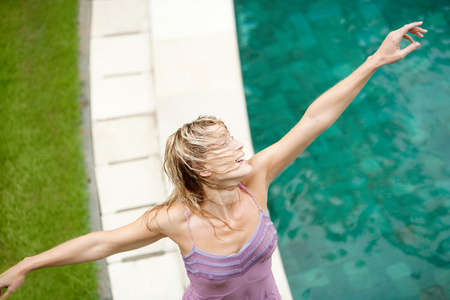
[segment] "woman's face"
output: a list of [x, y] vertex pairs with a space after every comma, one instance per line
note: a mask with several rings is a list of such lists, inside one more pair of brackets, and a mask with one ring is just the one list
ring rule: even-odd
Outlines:
[[251, 173], [253, 169], [251, 165], [249, 165], [247, 160], [245, 160], [245, 154], [243, 151], [243, 143], [233, 138], [225, 128], [221, 126], [212, 126], [211, 130], [215, 130], [218, 133], [222, 133], [224, 134], [214, 143], [217, 146], [206, 155], [207, 162], [205, 166], [207, 170], [206, 172], [200, 172], [200, 175], [207, 177], [218, 183], [222, 182], [238, 183], [244, 178]]

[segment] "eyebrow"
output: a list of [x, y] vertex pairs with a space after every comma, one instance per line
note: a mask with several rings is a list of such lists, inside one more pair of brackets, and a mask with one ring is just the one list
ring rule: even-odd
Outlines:
[[221, 145], [224, 146], [228, 144], [230, 140], [234, 139], [234, 137], [230, 135], [228, 135], [228, 137], [226, 141]]

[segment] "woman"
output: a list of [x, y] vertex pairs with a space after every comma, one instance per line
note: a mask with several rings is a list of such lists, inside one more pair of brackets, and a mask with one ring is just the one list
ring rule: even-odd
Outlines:
[[[67, 242], [43, 253], [25, 259], [0, 275], [0, 300], [3, 300], [20, 287], [29, 272], [41, 268], [79, 263], [98, 260], [119, 252], [135, 249], [152, 243], [164, 237], [169, 237], [179, 246], [191, 283], [182, 299], [281, 299], [271, 272], [271, 256], [276, 246], [276, 231], [267, 213], [267, 193], [270, 182], [294, 160], [318, 135], [331, 126], [356, 96], [376, 70], [383, 65], [395, 63], [420, 47], [407, 33], [412, 33], [421, 38], [427, 31], [419, 27], [423, 22], [414, 22], [390, 33], [375, 54], [371, 56], [354, 72], [311, 104], [297, 125], [279, 141], [246, 161], [242, 152], [243, 144], [232, 138], [223, 122], [211, 117], [202, 117], [182, 127], [167, 140], [164, 168], [174, 186], [174, 191], [165, 203], [149, 211], [135, 222], [115, 230], [91, 233]], [[403, 37], [412, 44], [401, 50], [399, 44]]]

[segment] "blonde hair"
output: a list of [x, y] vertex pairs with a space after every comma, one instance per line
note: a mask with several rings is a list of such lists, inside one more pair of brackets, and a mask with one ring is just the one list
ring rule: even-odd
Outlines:
[[[193, 213], [200, 216], [208, 221], [213, 227], [215, 232], [216, 227], [212, 223], [210, 218], [214, 218], [219, 220], [224, 223], [227, 227], [231, 228], [227, 223], [204, 209], [199, 205], [206, 200], [202, 184], [214, 189], [222, 188], [216, 183], [209, 178], [199, 174], [205, 170], [214, 173], [212, 169], [206, 166], [224, 165], [222, 158], [229, 156], [223, 150], [223, 146], [228, 140], [230, 136], [227, 128], [223, 121], [211, 116], [199, 116], [195, 121], [185, 124], [167, 139], [164, 157], [163, 167], [173, 187], [173, 191], [165, 202], [157, 206], [146, 212], [146, 220], [151, 211], [157, 210], [150, 223], [154, 220], [161, 209], [167, 206], [168, 208], [175, 203], [181, 203]], [[237, 166], [230, 163], [224, 173]], [[211, 151], [216, 154], [214, 158], [206, 157]], [[147, 221], [147, 227], [151, 230], [150, 225]], [[214, 131], [213, 126], [219, 127]]]

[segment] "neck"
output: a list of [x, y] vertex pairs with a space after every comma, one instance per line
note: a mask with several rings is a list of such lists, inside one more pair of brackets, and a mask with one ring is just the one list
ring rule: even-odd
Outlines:
[[205, 194], [205, 200], [202, 204], [202, 208], [205, 209], [211, 213], [224, 220], [230, 220], [236, 209], [240, 206], [242, 197], [242, 192], [238, 186], [233, 187], [235, 188], [223, 189], [212, 189], [206, 186], [203, 186]]

